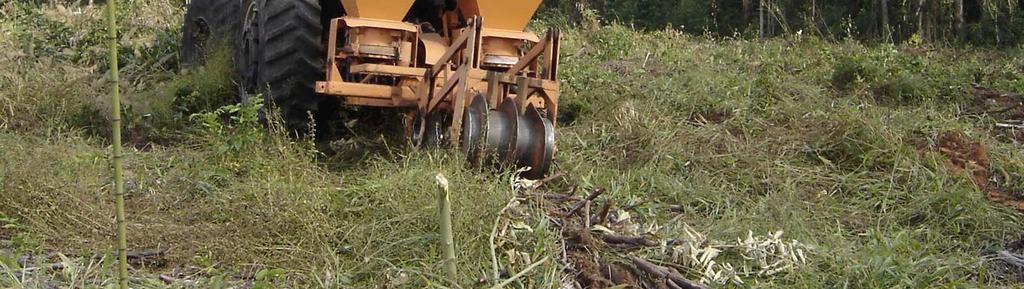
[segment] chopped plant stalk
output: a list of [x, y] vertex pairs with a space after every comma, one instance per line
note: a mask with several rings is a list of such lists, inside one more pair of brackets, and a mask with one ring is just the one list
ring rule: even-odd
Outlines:
[[442, 249], [442, 264], [448, 280], [453, 283], [458, 281], [453, 235], [452, 231], [451, 206], [448, 181], [446, 177], [439, 172], [435, 177], [438, 190], [437, 196], [438, 206], [438, 222], [440, 230], [440, 245]]

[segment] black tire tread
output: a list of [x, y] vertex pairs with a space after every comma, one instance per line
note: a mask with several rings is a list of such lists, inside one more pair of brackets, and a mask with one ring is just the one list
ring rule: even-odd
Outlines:
[[[199, 46], [218, 45], [230, 45], [229, 49], [234, 49], [238, 39], [241, 26], [241, 4], [239, 0], [192, 0], [187, 7], [185, 19], [182, 25], [182, 40], [179, 55], [182, 63], [185, 67], [194, 68], [203, 65], [209, 51], [205, 51], [207, 47], [200, 48]], [[197, 43], [200, 39], [195, 39], [194, 31], [195, 27], [191, 24], [191, 20], [201, 18], [206, 19], [212, 34], [209, 39], [215, 40], [222, 39], [223, 43]]]
[[268, 93], [265, 97], [269, 105], [280, 109], [282, 118], [289, 127], [299, 129], [309, 121], [308, 113], [316, 114], [321, 103], [326, 98], [316, 95], [314, 87], [315, 82], [323, 77], [324, 57], [322, 38], [323, 29], [320, 20], [321, 8], [317, 0], [264, 0], [260, 12], [260, 28], [259, 69], [256, 83]]

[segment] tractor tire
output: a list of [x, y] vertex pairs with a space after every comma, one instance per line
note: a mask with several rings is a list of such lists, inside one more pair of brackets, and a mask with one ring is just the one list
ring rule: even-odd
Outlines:
[[207, 57], [217, 49], [234, 50], [241, 28], [241, 5], [239, 0], [192, 0], [188, 5], [182, 29], [181, 46], [179, 52], [180, 61], [184, 68], [193, 69], [205, 64]]
[[253, 0], [246, 9], [246, 13], [238, 58], [242, 61], [239, 67], [242, 78], [243, 93], [249, 96], [262, 94], [265, 106], [279, 110], [284, 123], [289, 130], [300, 135], [310, 132], [310, 115], [318, 124], [329, 111], [330, 98], [316, 95], [314, 87], [316, 81], [324, 78], [324, 57], [323, 28], [321, 22], [321, 8], [317, 0]]

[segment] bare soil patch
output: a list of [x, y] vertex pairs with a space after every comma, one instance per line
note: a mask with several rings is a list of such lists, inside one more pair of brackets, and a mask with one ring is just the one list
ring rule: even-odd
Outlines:
[[996, 119], [997, 123], [993, 133], [997, 138], [1005, 142], [1013, 143], [1019, 145], [1024, 145], [1024, 96], [1015, 93], [999, 91], [976, 84], [972, 84], [969, 92], [972, 97], [971, 107], [967, 109], [969, 114], [982, 115], [987, 115]]
[[949, 132], [940, 134], [936, 150], [948, 158], [946, 165], [956, 171], [964, 171], [970, 173], [975, 184], [985, 193], [989, 200], [1015, 208], [1019, 211], [1024, 212], [1024, 200], [1022, 192], [1016, 192], [1007, 187], [1005, 177], [1000, 182], [1000, 177], [993, 177], [992, 169], [986, 148], [982, 144], [970, 140], [960, 133]]
[[13, 229], [5, 228], [0, 228], [0, 240], [10, 240], [16, 233], [17, 232]]

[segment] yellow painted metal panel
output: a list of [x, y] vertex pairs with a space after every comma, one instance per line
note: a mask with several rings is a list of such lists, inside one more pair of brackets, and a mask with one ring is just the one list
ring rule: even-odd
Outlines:
[[442, 36], [436, 33], [425, 33], [420, 35], [420, 41], [424, 46], [421, 52], [424, 57], [427, 64], [433, 65], [442, 57], [448, 48], [448, 44]]
[[494, 28], [499, 29], [523, 31], [528, 23], [532, 18], [541, 3], [541, 0], [458, 0], [459, 9], [468, 16], [473, 15], [480, 15], [483, 19], [484, 28]]
[[381, 19], [397, 21], [401, 21], [407, 13], [415, 0], [341, 0], [347, 14], [353, 17]]
[[417, 32], [418, 30], [417, 26], [410, 23], [397, 21], [377, 19], [364, 18], [346, 17], [342, 17], [346, 27], [360, 27], [381, 28], [411, 32]]
[[484, 38], [493, 37], [497, 38], [514, 39], [525, 40], [534, 43], [540, 42], [540, 38], [536, 34], [519, 30], [490, 29], [483, 29], [481, 32], [481, 36]]

